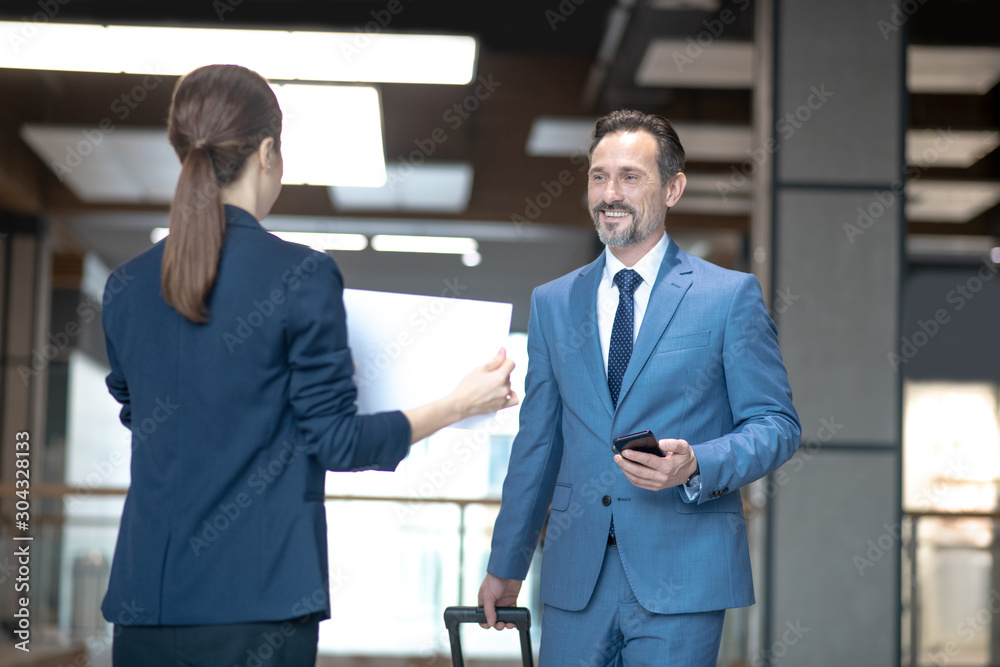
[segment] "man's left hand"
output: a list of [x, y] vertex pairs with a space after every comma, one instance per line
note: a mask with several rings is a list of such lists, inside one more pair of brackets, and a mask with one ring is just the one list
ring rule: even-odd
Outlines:
[[662, 458], [651, 454], [627, 449], [623, 454], [615, 455], [614, 459], [631, 483], [640, 488], [656, 491], [684, 484], [699, 467], [693, 450], [687, 441], [676, 439], [661, 439], [659, 443], [660, 449], [667, 454]]

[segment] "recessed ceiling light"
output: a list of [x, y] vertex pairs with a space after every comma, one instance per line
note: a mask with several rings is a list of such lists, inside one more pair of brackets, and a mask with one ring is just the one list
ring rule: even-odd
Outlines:
[[965, 223], [1000, 202], [1000, 183], [984, 181], [945, 181], [913, 180], [906, 184], [906, 216], [909, 221]]
[[[367, 237], [361, 234], [341, 233], [271, 231], [273, 235], [286, 241], [308, 246], [319, 251], [335, 250], [342, 251], [357, 251], [364, 250], [368, 245]], [[153, 243], [157, 243], [169, 235], [169, 228], [163, 227], [157, 227], [152, 230], [150, 238]]]
[[395, 235], [380, 234], [375, 236], [371, 240], [371, 246], [375, 251], [395, 252], [457, 254], [462, 255], [478, 251], [478, 243], [474, 238]]
[[366, 86], [344, 86], [287, 84], [273, 87], [283, 113], [282, 150], [284, 169], [283, 184], [336, 185], [377, 187], [386, 183], [382, 129], [381, 106], [377, 89]]
[[907, 48], [907, 86], [911, 93], [972, 94], [987, 94], [1000, 79], [1000, 49], [987, 47], [928, 46], [912, 45]]
[[344, 33], [309, 31], [255, 30], [48, 23], [1, 22], [0, 68], [143, 74], [179, 76], [207, 63], [239, 63], [272, 80], [451, 84], [464, 85], [473, 79], [477, 47], [476, 40], [469, 36], [397, 34], [360, 32]]
[[[282, 147], [284, 171], [283, 184], [342, 185], [377, 187], [385, 183], [384, 151], [381, 132], [381, 107], [377, 92], [373, 87], [290, 84], [273, 86], [283, 112]], [[180, 172], [180, 165], [163, 128], [149, 128], [29, 124], [22, 127], [21, 136], [53, 171], [84, 202], [167, 203], [171, 201]]]
[[[722, 162], [739, 161], [748, 158], [751, 147], [751, 130], [749, 126], [700, 123], [672, 123], [685, 149], [688, 161]], [[588, 150], [592, 139], [596, 118], [540, 116], [534, 120], [525, 148], [527, 154], [533, 156], [573, 156], [581, 160], [585, 170]]]
[[955, 130], [948, 129], [911, 129], [906, 132], [906, 159], [908, 164], [923, 167], [943, 167], [966, 168], [971, 166], [1000, 146], [1000, 132], [991, 130], [983, 131]]
[[[650, 40], [636, 74], [635, 85], [649, 87], [695, 88], [752, 88], [754, 84], [752, 65], [753, 43], [718, 40], [704, 47], [691, 39], [664, 38]], [[910, 93], [933, 94], [987, 94], [1000, 80], [1000, 49], [993, 47], [969, 47], [909, 45], [907, 49], [907, 86]]]
[[466, 210], [471, 195], [474, 170], [470, 163], [457, 163], [425, 163], [421, 165], [398, 164], [386, 166], [386, 183], [380, 187], [355, 187], [337, 186], [329, 188], [331, 200], [339, 210], [385, 210], [457, 213]]
[[753, 87], [753, 43], [747, 42], [716, 40], [708, 47], [702, 47], [692, 40], [674, 39], [652, 39], [636, 72], [635, 82], [637, 86], [651, 87], [740, 89]]

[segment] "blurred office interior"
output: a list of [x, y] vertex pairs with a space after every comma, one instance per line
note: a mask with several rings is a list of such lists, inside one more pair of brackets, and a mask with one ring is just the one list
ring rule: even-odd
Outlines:
[[[757, 605], [728, 612], [719, 665], [1000, 666], [1000, 279], [1000, 37], [994, 0], [520, 0], [502, 3], [258, 0], [120, 3], [95, 0], [5, 0], [0, 6], [0, 538], [0, 663], [7, 665], [110, 665], [111, 627], [99, 615], [129, 475], [130, 437], [103, 382], [108, 369], [100, 323], [102, 292], [111, 269], [161, 239], [179, 166], [166, 140], [165, 119], [176, 76], [198, 65], [229, 59], [259, 70], [280, 88], [286, 115], [287, 148], [285, 185], [266, 228], [332, 254], [351, 288], [513, 303], [509, 353], [518, 361], [515, 384], [523, 387], [530, 290], [592, 260], [600, 250], [586, 206], [586, 150], [595, 118], [617, 107], [660, 113], [674, 122], [687, 152], [688, 191], [667, 217], [667, 231], [682, 248], [711, 262], [758, 275], [775, 322], [804, 432], [799, 453], [774, 475], [742, 490], [752, 549]], [[330, 473], [326, 483], [333, 618], [321, 626], [319, 665], [449, 665], [443, 608], [476, 602], [517, 420], [514, 407], [479, 430], [447, 430], [418, 444], [396, 473]], [[15, 434], [31, 433], [31, 654], [15, 649], [17, 500]], [[463, 628], [463, 640], [473, 665], [517, 665], [516, 635]], [[518, 602], [540, 615], [536, 578], [540, 551]], [[129, 36], [127, 28], [188, 29], [165, 31]], [[368, 145], [344, 143], [373, 129]]]

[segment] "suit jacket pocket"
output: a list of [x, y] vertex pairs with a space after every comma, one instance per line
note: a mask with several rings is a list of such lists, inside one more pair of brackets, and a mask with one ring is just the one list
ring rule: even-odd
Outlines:
[[552, 499], [551, 508], [552, 511], [564, 511], [569, 507], [569, 503], [572, 492], [572, 486], [568, 484], [556, 484]]
[[697, 332], [672, 336], [666, 336], [661, 339], [655, 350], [654, 354], [661, 354], [694, 348], [707, 346], [710, 342], [711, 338], [711, 330], [707, 330]]

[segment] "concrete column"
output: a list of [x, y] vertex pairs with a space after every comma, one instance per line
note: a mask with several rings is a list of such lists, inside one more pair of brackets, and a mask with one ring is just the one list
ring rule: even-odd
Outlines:
[[803, 431], [803, 443], [796, 457], [750, 493], [767, 505], [760, 593], [761, 643], [751, 655], [751, 664], [824, 666], [900, 664], [901, 380], [887, 356], [898, 348], [902, 265], [904, 142], [906, 101], [904, 28], [895, 30], [890, 0], [760, 0], [771, 20], [758, 32], [770, 40], [758, 49], [772, 63], [758, 84], [771, 95], [770, 112], [755, 115], [756, 136], [771, 157], [769, 174], [756, 194], [766, 198], [753, 223], [754, 270], [764, 275]]
[[[40, 526], [33, 520], [41, 518], [41, 498], [29, 495], [29, 532], [20, 531], [15, 526], [15, 503], [21, 499], [14, 495], [17, 467], [16, 442], [25, 440], [14, 436], [21, 432], [28, 432], [30, 489], [42, 481], [41, 474], [44, 462], [44, 410], [45, 374], [24, 373], [20, 370], [31, 365], [32, 353], [38, 349], [41, 332], [48, 327], [49, 265], [44, 224], [36, 219], [0, 213], [0, 484], [6, 491], [0, 495], [0, 530], [7, 545], [23, 543], [11, 541], [13, 536], [40, 535]], [[0, 614], [7, 618], [15, 611], [14, 585], [5, 585], [0, 588]], [[0, 558], [0, 581], [11, 583], [13, 557], [7, 560]], [[32, 610], [37, 609], [38, 601], [32, 597]]]

